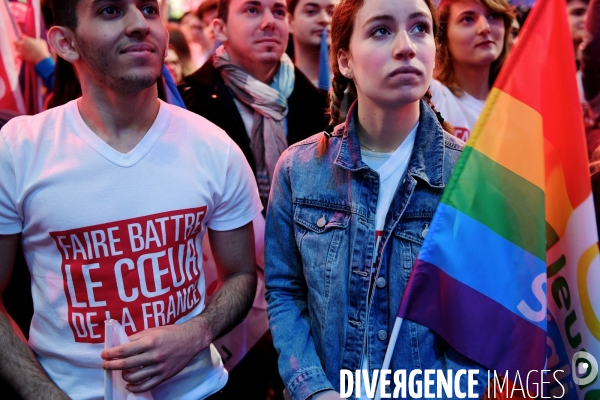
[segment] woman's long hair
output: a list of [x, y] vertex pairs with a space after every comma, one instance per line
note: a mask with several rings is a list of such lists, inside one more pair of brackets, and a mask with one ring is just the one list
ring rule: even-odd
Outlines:
[[[353, 80], [345, 77], [340, 71], [337, 58], [337, 55], [340, 50], [348, 51], [357, 13], [364, 4], [364, 0], [342, 0], [335, 8], [332, 20], [331, 31], [330, 64], [332, 72], [332, 86], [329, 92], [329, 108], [330, 124], [327, 130], [330, 132], [332, 128], [340, 122], [341, 108], [345, 90], [347, 89], [356, 97], [356, 87]], [[431, 0], [423, 0], [429, 9], [431, 13], [433, 21], [433, 34], [435, 39], [438, 33], [439, 26], [434, 5]], [[452, 127], [438, 116], [444, 129], [450, 132], [453, 131]], [[430, 100], [431, 96], [429, 91], [422, 98], [436, 111]]]
[[[464, 93], [458, 85], [452, 61], [452, 56], [449, 49], [448, 38], [447, 33], [451, 7], [457, 0], [442, 0], [438, 8], [437, 13], [439, 18], [438, 49], [436, 60], [437, 68], [436, 66], [435, 77], [452, 91], [455, 95], [460, 96]], [[497, 59], [491, 63], [490, 67], [489, 86], [491, 88], [503, 65], [508, 55], [509, 51], [508, 43], [510, 35], [510, 28], [514, 17], [514, 13], [506, 0], [478, 0], [483, 5], [495, 13], [500, 14], [504, 22], [505, 32], [503, 40], [503, 48], [501, 53]]]

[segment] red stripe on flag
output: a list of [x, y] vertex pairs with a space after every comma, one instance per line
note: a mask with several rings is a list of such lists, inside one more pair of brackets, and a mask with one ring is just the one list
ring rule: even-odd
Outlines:
[[591, 185], [588, 177], [587, 156], [583, 121], [576, 80], [575, 56], [570, 33], [566, 18], [566, 3], [562, 1], [549, 1], [536, 4], [539, 9], [531, 13], [521, 33], [524, 39], [518, 42], [504, 66], [495, 86], [536, 110], [542, 115], [543, 121], [544, 137], [556, 147], [565, 175], [571, 179], [566, 179], [567, 190], [572, 207], [575, 208], [585, 200], [591, 192]]

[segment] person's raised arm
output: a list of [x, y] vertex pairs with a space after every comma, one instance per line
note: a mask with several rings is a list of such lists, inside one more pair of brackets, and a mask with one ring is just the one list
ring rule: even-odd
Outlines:
[[19, 234], [0, 235], [0, 376], [16, 390], [23, 399], [33, 399], [48, 398], [57, 399], [68, 399], [68, 396], [57, 387], [46, 374], [28, 345], [26, 340], [19, 328], [7, 312], [2, 302], [2, 295], [10, 279], [20, 236]]

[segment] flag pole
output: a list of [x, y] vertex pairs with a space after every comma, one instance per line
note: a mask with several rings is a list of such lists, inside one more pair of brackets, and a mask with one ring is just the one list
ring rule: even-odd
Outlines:
[[398, 336], [403, 322], [403, 318], [397, 317], [394, 324], [391, 335], [390, 336], [390, 340], [387, 347], [379, 377], [379, 381], [377, 387], [375, 398], [375, 400], [380, 400], [381, 396], [381, 383], [382, 371], [389, 369], [391, 362], [391, 358], [394, 351]]

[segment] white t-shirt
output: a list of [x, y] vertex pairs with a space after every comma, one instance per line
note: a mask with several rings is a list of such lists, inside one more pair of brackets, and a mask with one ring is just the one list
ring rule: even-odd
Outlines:
[[[241, 151], [223, 131], [203, 118], [180, 108], [161, 102], [159, 112], [152, 126], [136, 147], [126, 154], [118, 152], [93, 133], [83, 120], [75, 101], [34, 116], [16, 117], [0, 130], [0, 234], [22, 233], [22, 246], [32, 279], [33, 315], [28, 343], [53, 381], [73, 399], [99, 399], [103, 397], [103, 373], [100, 355], [104, 340], [104, 320], [113, 318], [123, 325], [128, 335], [156, 326], [184, 322], [199, 314], [205, 306], [205, 286], [201, 242], [206, 229], [229, 230], [245, 225], [259, 215], [262, 208], [253, 175]], [[201, 399], [222, 388], [227, 380], [227, 373], [213, 345], [196, 356], [184, 370], [152, 391], [155, 399]]]
[[434, 79], [431, 83], [430, 89], [432, 93], [432, 102], [435, 106], [437, 111], [440, 112], [445, 121], [449, 122], [455, 129], [455, 136], [466, 142], [468, 139], [482, 111], [485, 104], [485, 100], [479, 100], [465, 92], [459, 97], [455, 95], [444, 85], [440, 82]]
[[[395, 152], [391, 153], [380, 153], [362, 149], [361, 150], [362, 161], [379, 174], [379, 190], [378, 201], [376, 211], [376, 225], [375, 246], [373, 258], [373, 266], [372, 273], [375, 273], [375, 269], [379, 262], [377, 256], [388, 211], [397, 189], [400, 181], [406, 170], [414, 146], [414, 142], [419, 123], [415, 127], [409, 134]], [[365, 384], [364, 381], [360, 384], [361, 392], [356, 398], [358, 400], [363, 400], [368, 398], [365, 393]], [[367, 358], [363, 357], [362, 370], [368, 370]]]

